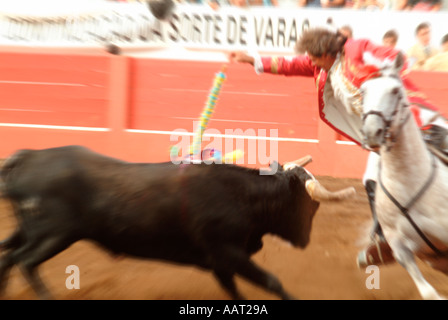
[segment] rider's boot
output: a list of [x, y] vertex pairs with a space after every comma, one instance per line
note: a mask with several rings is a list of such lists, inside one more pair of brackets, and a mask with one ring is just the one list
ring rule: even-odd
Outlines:
[[448, 155], [448, 130], [447, 128], [437, 124], [431, 124], [421, 128], [422, 134], [424, 139], [426, 143], [430, 145], [437, 150], [441, 152], [446, 156]]
[[375, 194], [376, 182], [372, 180], [367, 180], [365, 184], [365, 188], [367, 193], [374, 223], [371, 236], [372, 241], [366, 248], [359, 252], [357, 259], [357, 263], [359, 268], [364, 268], [370, 265], [383, 265], [391, 263], [395, 261], [392, 251], [384, 236], [383, 232], [378, 220], [375, 208]]

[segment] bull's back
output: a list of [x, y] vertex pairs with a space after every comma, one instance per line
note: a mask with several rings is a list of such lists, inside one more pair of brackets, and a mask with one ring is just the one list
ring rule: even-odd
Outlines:
[[32, 195], [46, 195], [51, 193], [51, 190], [67, 190], [71, 183], [75, 183], [79, 179], [82, 168], [85, 163], [91, 161], [97, 157], [95, 153], [81, 146], [65, 146], [65, 147], [37, 150], [20, 150], [6, 160], [2, 168], [2, 176], [5, 186], [5, 192], [7, 196], [16, 197], [26, 197]]

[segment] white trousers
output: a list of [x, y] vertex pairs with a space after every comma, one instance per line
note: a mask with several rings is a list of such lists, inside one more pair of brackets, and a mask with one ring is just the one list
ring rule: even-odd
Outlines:
[[369, 154], [367, 161], [366, 168], [362, 180], [364, 185], [366, 185], [366, 181], [368, 180], [372, 180], [376, 182], [378, 177], [378, 173], [380, 157], [378, 153], [370, 151]]

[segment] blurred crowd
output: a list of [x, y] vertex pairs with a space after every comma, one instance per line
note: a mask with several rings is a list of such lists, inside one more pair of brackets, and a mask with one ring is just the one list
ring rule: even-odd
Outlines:
[[[440, 11], [444, 6], [443, 2], [448, 0], [173, 0], [180, 3], [204, 4], [216, 9], [223, 5], [228, 5], [240, 7], [261, 6], [266, 6], [289, 7], [294, 6], [299, 7], [346, 8], [364, 10], [383, 10], [387, 9], [394, 10], [417, 11]], [[448, 72], [448, 33], [443, 36], [442, 39], [433, 39], [439, 41], [437, 46], [432, 45], [431, 32], [431, 27], [430, 23], [424, 22], [418, 25], [415, 30], [415, 44], [405, 51], [412, 69], [417, 70], [443, 71]], [[383, 36], [383, 45], [396, 47], [399, 37], [397, 30], [388, 30]], [[353, 31], [350, 25], [346, 25], [338, 28], [338, 30], [349, 38], [353, 38]], [[115, 1], [131, 2], [135, 1], [149, 1], [147, 0], [111, 0]], [[332, 20], [326, 22], [332, 25]]]
[[[177, 3], [182, 3], [206, 4], [213, 7], [217, 7], [225, 5], [230, 5], [239, 7], [260, 6], [296, 7], [310, 7], [333, 8], [347, 8], [361, 10], [393, 10], [416, 11], [433, 11], [448, 10], [448, 0], [175, 0]], [[148, 1], [146, 0], [114, 0], [117, 1], [127, 2], [140, 1]]]
[[412, 69], [416, 70], [421, 69], [421, 70], [440, 71], [448, 71], [448, 34], [445, 34], [440, 40], [440, 44], [437, 46], [431, 45], [431, 25], [425, 22], [418, 25], [415, 31], [416, 43], [408, 49], [406, 53], [412, 64]]
[[[440, 40], [440, 44], [436, 46], [431, 44], [431, 25], [427, 22], [423, 22], [418, 25], [415, 30], [415, 42], [411, 47], [407, 49], [405, 53], [407, 56], [412, 70], [417, 70], [440, 71], [448, 72], [448, 33], [443, 36]], [[397, 31], [392, 29], [385, 32], [382, 38], [382, 44], [385, 46], [396, 47], [399, 38], [399, 35]], [[339, 28], [339, 32], [343, 34], [348, 38], [353, 38], [353, 30], [349, 25], [345, 25]]]
[[261, 6], [296, 7], [347, 8], [359, 10], [395, 10], [418, 11], [438, 11], [443, 10], [444, 1], [446, 1], [448, 5], [448, 0], [176, 0], [180, 2], [195, 3], [204, 3], [212, 6], [229, 5], [241, 7], [254, 6]]

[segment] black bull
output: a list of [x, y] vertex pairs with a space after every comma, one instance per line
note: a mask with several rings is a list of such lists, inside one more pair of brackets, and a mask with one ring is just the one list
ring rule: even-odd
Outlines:
[[[309, 242], [313, 217], [320, 203], [311, 199], [305, 187], [305, 181], [313, 181], [313, 177], [302, 167], [293, 165], [272, 175], [260, 175], [258, 170], [233, 165], [215, 164], [175, 165], [171, 163], [129, 163], [95, 153], [83, 147], [69, 146], [42, 150], [21, 150], [5, 161], [1, 172], [4, 196], [10, 200], [18, 220], [18, 228], [2, 245], [5, 253], [0, 261], [0, 289], [5, 289], [9, 270], [16, 264], [20, 265], [27, 280], [41, 298], [50, 298], [49, 293], [37, 274], [37, 267], [78, 240], [88, 239], [117, 254], [161, 260], [182, 264], [189, 264], [211, 270], [219, 282], [234, 299], [243, 299], [235, 286], [234, 275], [238, 274], [285, 299], [292, 297], [283, 289], [279, 280], [255, 264], [249, 257], [262, 248], [262, 235], [269, 233], [277, 235], [303, 249]], [[345, 197], [352, 193], [352, 189], [339, 191], [335, 198]]]

